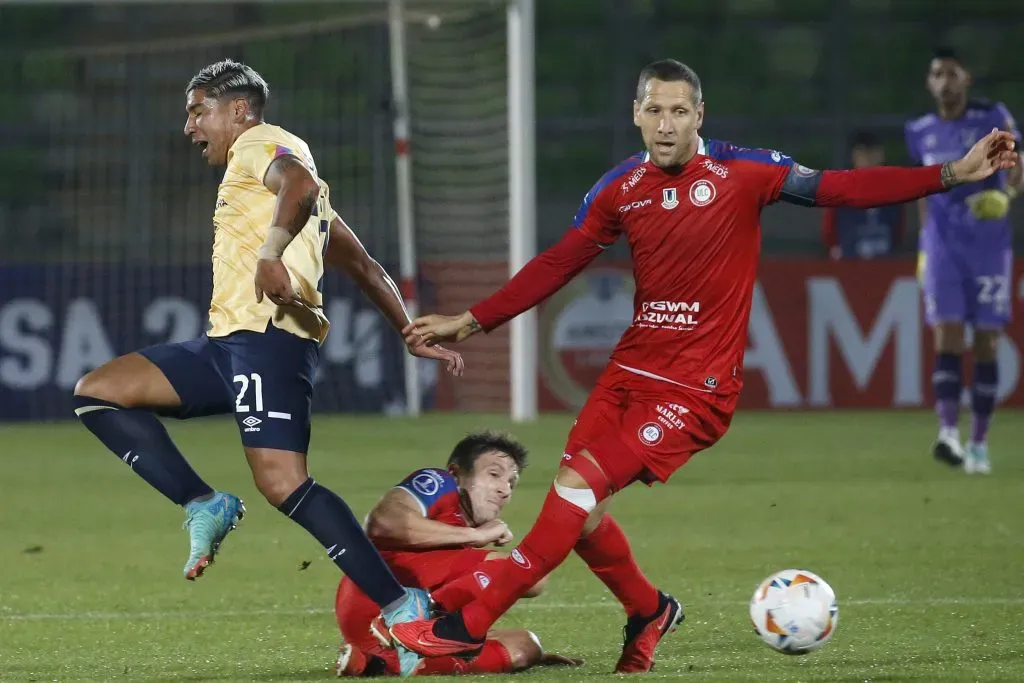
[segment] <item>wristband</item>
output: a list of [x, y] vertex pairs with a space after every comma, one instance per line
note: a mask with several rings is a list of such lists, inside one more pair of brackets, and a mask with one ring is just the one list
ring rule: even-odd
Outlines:
[[268, 231], [265, 241], [261, 246], [258, 252], [258, 259], [263, 260], [280, 260], [285, 250], [292, 240], [293, 236], [290, 232], [285, 229], [278, 226], [271, 226]]

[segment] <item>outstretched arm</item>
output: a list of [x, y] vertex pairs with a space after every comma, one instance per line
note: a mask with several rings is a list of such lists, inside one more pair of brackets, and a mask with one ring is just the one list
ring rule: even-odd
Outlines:
[[495, 293], [472, 307], [469, 312], [484, 331], [490, 331], [541, 303], [567, 284], [598, 256], [604, 249], [577, 229], [569, 229], [560, 241], [531, 260], [507, 283]]
[[328, 242], [324, 258], [325, 265], [343, 270], [378, 308], [394, 329], [399, 331], [407, 325], [410, 320], [397, 285], [384, 268], [376, 260], [371, 257], [355, 234], [339, 216], [335, 215], [330, 221]]
[[481, 331], [490, 331], [542, 302], [568, 283], [604, 250], [601, 246], [577, 229], [569, 229], [560, 241], [531, 260], [499, 290], [460, 315], [453, 316], [430, 315], [421, 317], [405, 328], [406, 340], [417, 336], [428, 343], [447, 340], [459, 342]]
[[444, 341], [459, 342], [481, 331], [490, 331], [542, 302], [570, 281], [620, 236], [622, 228], [616, 206], [620, 177], [638, 165], [637, 161], [631, 164], [621, 164], [601, 177], [585, 196], [573, 220], [572, 226], [558, 243], [533, 258], [498, 291], [460, 315], [453, 316], [431, 315], [419, 317], [403, 331], [407, 341], [416, 336], [429, 343]]
[[[409, 324], [410, 320], [398, 287], [384, 268], [370, 256], [355, 234], [339, 216], [335, 215], [330, 222], [328, 243], [324, 258], [325, 264], [343, 270], [377, 307], [395, 330], [400, 332]], [[418, 356], [442, 361], [447, 364], [447, 370], [454, 375], [461, 375], [463, 370], [463, 360], [460, 354], [438, 346], [428, 347], [419, 339], [414, 337], [406, 340], [409, 352]]]
[[1017, 163], [1013, 137], [1010, 133], [994, 130], [977, 142], [962, 159], [944, 164], [919, 167], [894, 167], [880, 166], [841, 171], [817, 171], [798, 165], [793, 166], [783, 181], [778, 196], [779, 200], [806, 206], [845, 206], [864, 208], [907, 202], [944, 191], [957, 185], [983, 180], [999, 170], [1014, 168]]

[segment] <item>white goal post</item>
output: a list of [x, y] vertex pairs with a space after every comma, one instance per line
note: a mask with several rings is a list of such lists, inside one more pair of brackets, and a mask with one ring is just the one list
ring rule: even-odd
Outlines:
[[[506, 18], [507, 44], [508, 212], [508, 268], [510, 277], [519, 271], [536, 253], [536, 217], [534, 25], [534, 0], [507, 0]], [[412, 170], [409, 154], [416, 141], [410, 139], [409, 117], [417, 115], [409, 108], [407, 65], [408, 53], [405, 28], [407, 0], [388, 0], [397, 174], [397, 207], [400, 244], [402, 288], [410, 315], [415, 317], [420, 310], [414, 287], [417, 277], [416, 236], [413, 214], [414, 199]], [[510, 416], [515, 421], [532, 421], [538, 412], [537, 379], [538, 375], [537, 318], [535, 311], [529, 311], [510, 322], [509, 359], [509, 394]], [[417, 416], [420, 411], [417, 359], [407, 355], [405, 375], [407, 390], [407, 414]], [[440, 16], [428, 18], [428, 22], [439, 23], [444, 20]]]

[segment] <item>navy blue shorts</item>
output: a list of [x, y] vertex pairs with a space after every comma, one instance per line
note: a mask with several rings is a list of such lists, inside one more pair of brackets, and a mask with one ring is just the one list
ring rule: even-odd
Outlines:
[[306, 453], [309, 445], [312, 395], [319, 358], [319, 348], [315, 341], [301, 338], [268, 324], [266, 332], [239, 331], [224, 337], [210, 338], [206, 336], [184, 342], [157, 345], [138, 351], [163, 372], [181, 399], [181, 408], [168, 414], [179, 419], [234, 413], [243, 444], [248, 447], [269, 448]]

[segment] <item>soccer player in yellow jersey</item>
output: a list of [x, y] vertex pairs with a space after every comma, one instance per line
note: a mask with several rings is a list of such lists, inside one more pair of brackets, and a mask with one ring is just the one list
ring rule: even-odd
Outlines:
[[[186, 89], [187, 120], [184, 131], [210, 165], [227, 167], [218, 191], [214, 215], [213, 282], [209, 331], [197, 340], [151, 347], [118, 358], [82, 377], [75, 389], [76, 414], [90, 431], [153, 487], [185, 509], [192, 550], [183, 574], [192, 581], [212, 562], [220, 544], [245, 513], [241, 499], [206, 485], [177, 449], [156, 415], [181, 418], [234, 413], [257, 488], [273, 506], [311, 532], [343, 572], [380, 606], [388, 621], [425, 617], [426, 593], [406, 590], [394, 578], [344, 501], [308, 476], [306, 457], [310, 436], [311, 400], [321, 345], [329, 331], [321, 294], [325, 263], [343, 269], [373, 301], [397, 331], [410, 322], [395, 284], [331, 207], [328, 185], [320, 178], [307, 144], [296, 136], [262, 120], [270, 89], [260, 75], [248, 66], [228, 60], [209, 65], [192, 78]], [[418, 343], [407, 346], [412, 354], [445, 362], [453, 375], [462, 373], [462, 358], [455, 352]]]

